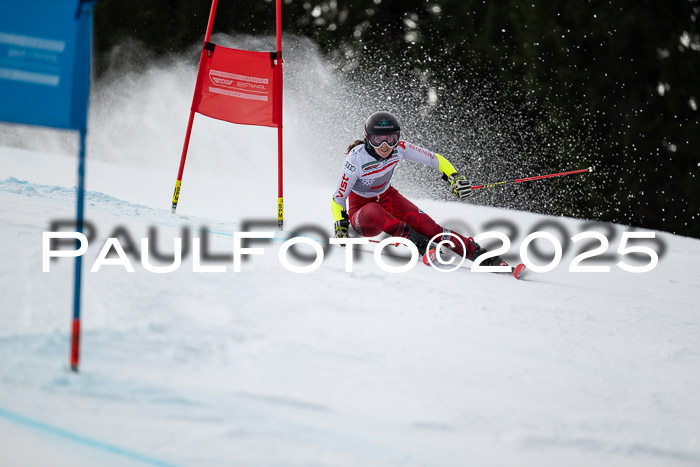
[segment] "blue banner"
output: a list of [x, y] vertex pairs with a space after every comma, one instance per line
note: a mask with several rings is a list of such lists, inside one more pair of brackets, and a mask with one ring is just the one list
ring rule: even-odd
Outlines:
[[86, 130], [90, 75], [90, 62], [92, 31], [92, 2], [81, 0], [0, 0], [0, 121], [44, 126], [67, 129]]

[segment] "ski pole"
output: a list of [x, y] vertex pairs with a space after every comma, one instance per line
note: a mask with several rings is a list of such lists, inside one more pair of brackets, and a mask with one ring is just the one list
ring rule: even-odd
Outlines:
[[482, 185], [475, 185], [470, 188], [474, 190], [485, 188], [491, 188], [491, 187], [503, 185], [511, 183], [517, 183], [560, 176], [583, 173], [589, 172], [593, 172], [593, 167], [589, 167], [584, 169], [570, 171], [552, 174], [535, 176], [531, 177], [523, 178], [512, 180], [490, 183]]
[[[372, 243], [377, 243], [377, 244], [381, 243], [381, 241], [373, 239], [369, 239], [369, 242]], [[399, 243], [391, 243], [390, 245], [397, 247], [401, 244]]]

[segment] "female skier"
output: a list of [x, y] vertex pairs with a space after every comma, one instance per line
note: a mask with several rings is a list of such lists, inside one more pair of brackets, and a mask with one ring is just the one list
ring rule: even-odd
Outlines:
[[[441, 235], [438, 239], [450, 240], [450, 234], [460, 238], [466, 247], [465, 252], [459, 240], [451, 239], [454, 246], [450, 248], [460, 256], [473, 260], [487, 252], [470, 237], [466, 237], [440, 226], [429, 216], [399, 193], [390, 183], [396, 165], [403, 159], [425, 164], [441, 171], [443, 179], [449, 183], [452, 194], [460, 200], [466, 199], [471, 193], [471, 185], [464, 176], [458, 173], [449, 161], [440, 155], [400, 139], [400, 126], [398, 121], [390, 112], [380, 111], [370, 115], [365, 124], [365, 140], [357, 140], [349, 146], [340, 178], [332, 199], [332, 210], [335, 221], [335, 238], [347, 238], [350, 223], [359, 235], [371, 237], [384, 231], [391, 236], [407, 238], [414, 243], [422, 256], [426, 253], [430, 239], [437, 235]], [[481, 264], [487, 266], [508, 266], [499, 256], [486, 258]]]

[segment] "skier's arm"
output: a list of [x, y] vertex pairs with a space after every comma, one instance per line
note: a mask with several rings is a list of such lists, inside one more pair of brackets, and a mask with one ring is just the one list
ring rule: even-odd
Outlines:
[[450, 184], [451, 191], [454, 196], [462, 200], [471, 195], [471, 183], [469, 183], [464, 175], [459, 174], [449, 161], [442, 156], [436, 153], [435, 155], [439, 163], [439, 170], [443, 173], [442, 178]]
[[411, 143], [405, 142], [404, 145], [404, 158], [408, 160], [430, 166], [440, 171], [445, 179], [456, 172], [456, 171], [452, 164], [443, 156]]
[[339, 178], [332, 200], [332, 210], [335, 221], [342, 217], [341, 212], [345, 212], [346, 201], [351, 191], [357, 180], [356, 170], [354, 165], [350, 162], [346, 160], [343, 170]]
[[334, 219], [334, 221], [338, 221], [342, 219], [346, 219], [348, 218], [346, 210], [341, 206], [333, 199], [331, 201], [331, 206]]
[[470, 196], [472, 191], [472, 185], [467, 180], [465, 176], [458, 173], [450, 163], [443, 157], [438, 154], [435, 155], [439, 161], [440, 169], [442, 173], [442, 178], [449, 183], [452, 195], [461, 200], [463, 200]]
[[346, 159], [332, 199], [331, 206], [335, 224], [335, 237], [347, 237], [349, 224], [348, 217], [345, 208], [347, 198], [352, 188], [355, 184], [357, 180], [357, 169], [351, 156]]
[[443, 175], [443, 178], [447, 179], [451, 175], [457, 172], [453, 166], [447, 159], [440, 155], [436, 153], [435, 155], [438, 161], [439, 166], [438, 167], [440, 171]]
[[466, 179], [466, 177], [458, 173], [454, 167], [447, 159], [440, 155], [409, 143], [405, 143], [404, 159], [425, 164], [438, 169], [442, 174], [442, 178], [450, 183], [450, 188], [453, 195], [460, 199], [464, 199], [471, 195], [471, 185]]
[[335, 232], [334, 236], [337, 238], [347, 238], [348, 234], [349, 222], [348, 215], [344, 208], [337, 203], [333, 198], [331, 201], [332, 206], [332, 210], [335, 222], [334, 223], [334, 228]]

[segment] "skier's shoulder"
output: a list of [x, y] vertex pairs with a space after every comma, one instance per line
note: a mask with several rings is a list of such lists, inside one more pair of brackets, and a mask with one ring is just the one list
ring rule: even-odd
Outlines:
[[359, 159], [365, 156], [369, 156], [363, 143], [359, 143], [361, 144], [357, 144], [353, 147], [352, 147], [348, 153], [347, 158]]
[[354, 167], [358, 167], [370, 160], [373, 160], [372, 156], [369, 155], [364, 146], [364, 144], [359, 144], [350, 150], [345, 159], [346, 168], [349, 163]]
[[400, 140], [398, 145], [404, 152], [409, 150], [414, 151], [429, 156], [433, 156], [434, 154], [433, 152], [425, 148], [413, 143], [404, 140]]

